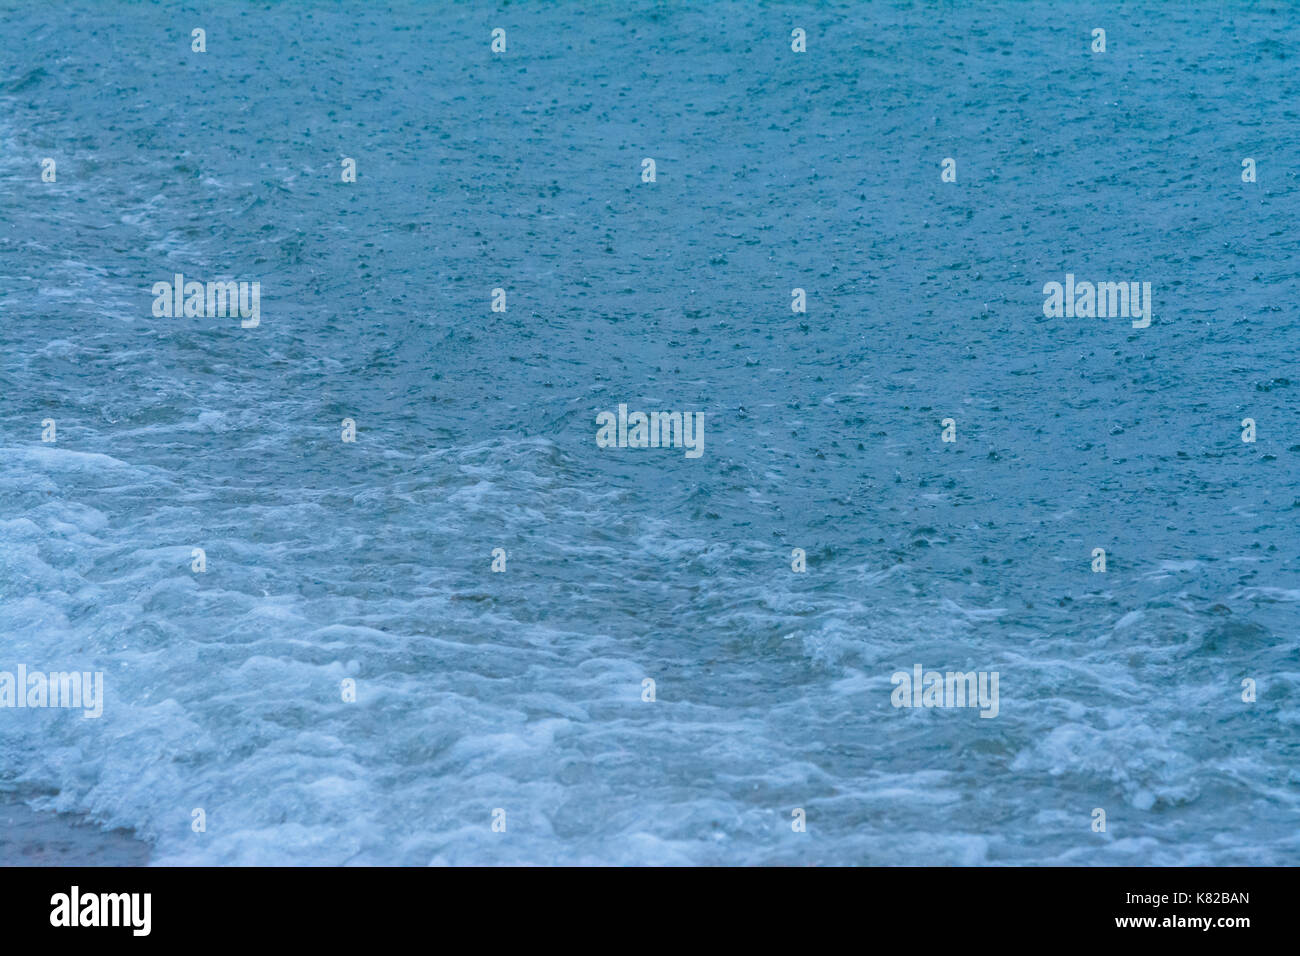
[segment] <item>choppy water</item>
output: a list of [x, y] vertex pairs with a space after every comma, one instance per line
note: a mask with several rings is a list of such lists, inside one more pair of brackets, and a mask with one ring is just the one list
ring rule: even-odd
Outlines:
[[[1297, 152], [1300, 27], [1290, 4], [1152, 4], [1146, 13], [1107, 5], [991, 4], [227, 5], [199, 12], [90, 1], [6, 7], [0, 17], [0, 668], [104, 670], [108, 699], [100, 721], [63, 711], [0, 710], [0, 783], [36, 803], [141, 831], [162, 863], [1295, 863], [1300, 857], [1300, 667]], [[618, 405], [705, 412], [706, 454], [596, 448], [594, 414]], [[150, 286], [174, 275], [261, 281], [263, 321], [152, 317]], [[890, 675], [914, 666], [1000, 672], [1000, 714], [892, 707]], [[1155, 321], [1044, 318], [1042, 284], [1065, 275], [1153, 283]], [[1092, 27], [1107, 29], [1108, 52], [1089, 52]], [[790, 52], [792, 27], [807, 29], [809, 52]], [[343, 156], [357, 158], [358, 182], [339, 181]], [[945, 156], [958, 159], [958, 183], [939, 182]], [[1089, 571], [1092, 548], [1108, 550], [1107, 574]], [[807, 289], [808, 313], [791, 313], [791, 288]], [[792, 548], [807, 549], [809, 573], [791, 573]], [[489, 311], [491, 288], [507, 289], [507, 313]], [[191, 548], [206, 548], [208, 572], [190, 572]], [[189, 51], [194, 26], [207, 29], [207, 54]], [[1258, 160], [1259, 183], [1240, 181], [1245, 156]], [[494, 547], [508, 550], [508, 572], [490, 573]], [[507, 53], [488, 50], [495, 26], [507, 29]], [[1259, 423], [1256, 444], [1240, 441], [1242, 417]], [[658, 182], [641, 183], [642, 158], [656, 158]], [[944, 417], [957, 419], [958, 442], [939, 441]], [[40, 182], [45, 156], [57, 158], [57, 182]], [[339, 441], [344, 417], [357, 421], [357, 443]]]

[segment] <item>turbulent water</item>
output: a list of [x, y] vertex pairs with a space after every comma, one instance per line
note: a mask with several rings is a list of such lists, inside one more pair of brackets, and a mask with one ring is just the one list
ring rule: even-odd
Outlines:
[[[1296, 315], [1300, 21], [1290, 4], [990, 4], [214, 5], [200, 12], [88, 1], [4, 7], [0, 33], [0, 669], [103, 671], [105, 712], [0, 709], [0, 787], [43, 809], [77, 812], [148, 839], [155, 863], [1238, 864], [1300, 862], [1300, 566]], [[595, 415], [618, 407], [704, 412], [705, 450], [597, 448]], [[1152, 283], [1154, 319], [1045, 317], [1042, 288], [1065, 277]], [[1000, 674], [1000, 710], [893, 707], [891, 675], [915, 667]], [[154, 316], [152, 286], [173, 278], [260, 281], [261, 319]], [[1107, 29], [1107, 52], [1090, 51], [1092, 28]]]

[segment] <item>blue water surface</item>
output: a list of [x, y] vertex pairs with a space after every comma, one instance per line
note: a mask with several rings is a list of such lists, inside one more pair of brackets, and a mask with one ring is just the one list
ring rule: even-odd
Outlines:
[[[103, 670], [108, 698], [98, 721], [64, 710], [0, 710], [0, 785], [35, 805], [137, 829], [158, 863], [1101, 864], [1294, 864], [1300, 860], [1300, 534], [1297, 327], [1300, 28], [1291, 3], [980, 3], [164, 4], [72, 1], [4, 6], [0, 18], [0, 669]], [[891, 675], [914, 667], [1000, 673], [1000, 712], [893, 707]], [[597, 448], [595, 415], [618, 407], [705, 413], [705, 450]], [[152, 285], [174, 276], [261, 282], [261, 319], [153, 316]], [[1152, 283], [1153, 319], [1045, 317], [1043, 285], [1065, 278]]]

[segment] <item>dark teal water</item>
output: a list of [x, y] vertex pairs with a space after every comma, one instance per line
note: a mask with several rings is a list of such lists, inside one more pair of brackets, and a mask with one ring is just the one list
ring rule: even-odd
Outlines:
[[[143, 832], [162, 863], [874, 863], [1252, 864], [1298, 862], [1300, 696], [1296, 275], [1300, 30], [1291, 4], [947, 4], [221, 5], [221, 10], [84, 2], [4, 7], [0, 32], [0, 668], [103, 670], [109, 698], [99, 721], [64, 711], [0, 710], [0, 783], [34, 802]], [[1000, 673], [1000, 714], [892, 707], [890, 676], [918, 665]], [[618, 407], [705, 413], [706, 452], [597, 448], [594, 416]], [[174, 275], [261, 282], [261, 320], [153, 317], [151, 286]], [[1154, 319], [1044, 317], [1042, 287], [1065, 277], [1152, 283]], [[207, 53], [190, 52], [191, 28], [207, 30]], [[357, 160], [357, 182], [341, 182], [340, 158]], [[791, 572], [791, 549], [807, 550], [808, 573]], [[1090, 52], [1092, 28], [1107, 29], [1107, 52]], [[793, 27], [808, 31], [808, 52], [790, 51]], [[957, 183], [940, 182], [943, 158], [957, 159]], [[508, 31], [504, 55], [489, 50], [493, 27]], [[1241, 182], [1242, 158], [1256, 159], [1258, 182]]]

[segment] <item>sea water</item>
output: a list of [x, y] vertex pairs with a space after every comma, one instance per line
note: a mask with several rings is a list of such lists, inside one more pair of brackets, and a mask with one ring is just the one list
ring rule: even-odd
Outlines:
[[[1037, 3], [225, 5], [200, 12], [81, 1], [4, 7], [0, 27], [0, 670], [103, 672], [102, 716], [49, 707], [0, 710], [0, 783], [34, 803], [140, 832], [160, 863], [1295, 864], [1300, 858], [1300, 715], [1297, 373], [1297, 70], [1300, 36], [1289, 4], [1159, 3], [1147, 11]], [[1151, 321], [1044, 314], [1044, 285], [1064, 277], [1151, 283]], [[597, 415], [619, 407], [703, 416], [705, 451], [597, 445]], [[917, 668], [1000, 675], [996, 717], [970, 707], [893, 706], [891, 676]], [[260, 323], [247, 329], [236, 314], [154, 315], [154, 284], [192, 280], [260, 283]]]

